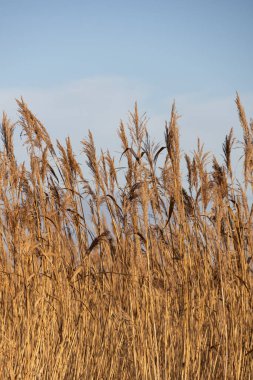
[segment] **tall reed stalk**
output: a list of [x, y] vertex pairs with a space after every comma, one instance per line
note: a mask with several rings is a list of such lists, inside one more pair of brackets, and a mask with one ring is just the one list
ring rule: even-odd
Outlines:
[[[136, 105], [127, 125], [121, 122], [118, 133], [122, 147], [122, 154], [115, 158], [108, 151], [98, 154], [91, 131], [82, 142], [82, 156], [76, 158], [69, 137], [63, 145], [58, 141], [54, 144], [44, 126], [29, 109], [23, 99], [17, 101], [20, 118], [14, 125], [4, 112], [1, 125], [0, 183], [0, 379], [237, 379], [251, 379], [253, 372], [253, 263], [252, 199], [248, 187], [253, 185], [253, 125], [248, 122], [238, 94], [236, 104], [243, 133], [242, 149], [243, 173], [241, 181], [236, 178], [232, 164], [233, 147], [237, 144], [232, 129], [226, 137], [223, 146], [223, 163], [206, 151], [199, 141], [193, 155], [185, 155], [186, 173], [182, 173], [182, 153], [180, 149], [178, 117], [173, 104], [170, 119], [165, 125], [164, 144], [159, 145], [152, 141], [148, 133], [146, 116], [140, 116]], [[18, 163], [12, 136], [19, 127], [28, 154], [25, 163]]]

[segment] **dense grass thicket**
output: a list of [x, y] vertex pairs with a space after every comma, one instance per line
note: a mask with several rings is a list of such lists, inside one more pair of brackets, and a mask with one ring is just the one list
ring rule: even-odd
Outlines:
[[[236, 104], [243, 133], [243, 141], [237, 142], [232, 131], [226, 136], [223, 146], [223, 160], [218, 160], [198, 143], [194, 153], [184, 156], [180, 150], [176, 108], [173, 104], [170, 119], [165, 125], [164, 144], [154, 144], [147, 133], [145, 116], [140, 117], [136, 105], [127, 125], [121, 122], [118, 133], [122, 146], [122, 153], [115, 159], [108, 151], [97, 153], [91, 132], [82, 142], [82, 154], [78, 158], [74, 155], [69, 137], [64, 145], [52, 142], [46, 129], [32, 113], [22, 99], [17, 101], [20, 118], [14, 125], [4, 113], [1, 124], [0, 173], [0, 379], [165, 379], [253, 379], [253, 373], [253, 208], [251, 202], [253, 183], [253, 122], [248, 122], [238, 94]], [[14, 131], [20, 129], [27, 153], [26, 163], [17, 163], [13, 141]], [[242, 173], [240, 182], [235, 176], [231, 162], [234, 146], [241, 150]]]

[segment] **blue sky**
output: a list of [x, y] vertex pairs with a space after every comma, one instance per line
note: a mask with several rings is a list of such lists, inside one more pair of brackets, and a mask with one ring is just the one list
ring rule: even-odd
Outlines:
[[237, 135], [241, 134], [234, 104], [235, 90], [239, 91], [249, 116], [253, 116], [253, 51], [252, 47], [253, 29], [253, 2], [246, 0], [182, 1], [148, 0], [108, 1], [22, 0], [0, 0], [0, 41], [1, 45], [0, 96], [0, 108], [8, 112], [12, 118], [16, 117], [14, 99], [22, 95], [34, 111], [42, 120], [53, 136], [62, 139], [69, 134], [77, 147], [80, 139], [86, 136], [89, 127], [94, 133], [98, 145], [115, 149], [117, 145], [114, 139], [120, 118], [127, 120], [127, 111], [133, 108], [136, 99], [142, 112], [146, 111], [150, 119], [150, 131], [159, 141], [163, 135], [164, 120], [169, 117], [171, 103], [175, 98], [178, 110], [182, 116], [180, 120], [183, 149], [192, 149], [198, 135], [206, 142], [207, 147], [214, 150], [221, 145], [224, 135], [233, 126]]

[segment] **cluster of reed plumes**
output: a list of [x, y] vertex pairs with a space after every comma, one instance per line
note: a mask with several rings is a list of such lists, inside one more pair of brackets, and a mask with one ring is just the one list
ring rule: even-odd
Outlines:
[[[12, 124], [4, 113], [1, 126], [0, 182], [0, 379], [7, 379], [229, 379], [251, 379], [253, 372], [253, 322], [252, 311], [253, 268], [252, 264], [253, 238], [252, 220], [253, 214], [249, 194], [253, 185], [253, 123], [248, 123], [238, 95], [236, 103], [243, 132], [243, 141], [239, 144], [230, 131], [223, 145], [224, 161], [220, 162], [204, 150], [200, 142], [192, 155], [183, 157], [179, 144], [178, 116], [173, 105], [170, 120], [166, 123], [164, 145], [153, 144], [147, 132], [145, 115], [140, 117], [136, 106], [126, 126], [121, 122], [118, 133], [123, 149], [116, 162], [108, 151], [97, 154], [92, 134], [82, 141], [82, 154], [78, 158], [74, 155], [69, 137], [63, 147], [58, 141], [55, 147], [43, 125], [32, 113], [22, 99], [18, 103], [20, 117], [17, 123]], [[21, 128], [22, 139], [27, 149], [26, 163], [18, 164], [15, 155], [13, 136], [15, 128]], [[233, 147], [241, 146], [243, 171], [241, 183], [235, 178], [231, 162]], [[186, 169], [187, 183], [181, 172], [182, 166]]]

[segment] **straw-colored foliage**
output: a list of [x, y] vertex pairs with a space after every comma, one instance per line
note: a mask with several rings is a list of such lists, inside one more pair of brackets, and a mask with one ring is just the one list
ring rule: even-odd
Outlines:
[[[116, 159], [108, 152], [97, 153], [91, 131], [82, 142], [82, 153], [78, 158], [73, 152], [70, 139], [66, 138], [66, 144], [54, 144], [44, 126], [32, 113], [22, 99], [18, 103], [20, 119], [13, 125], [4, 113], [1, 126], [0, 179], [0, 379], [165, 379], [253, 379], [253, 270], [252, 266], [253, 238], [253, 211], [250, 191], [253, 184], [253, 124], [248, 122], [238, 95], [236, 103], [243, 132], [243, 142], [237, 143], [231, 130], [223, 145], [224, 162], [205, 152], [200, 142], [194, 152], [183, 159], [179, 144], [178, 116], [173, 105], [169, 122], [165, 126], [164, 144], [158, 145], [152, 142], [147, 132], [145, 116], [140, 118], [136, 105], [127, 126], [121, 121], [118, 133], [122, 146], [122, 152]], [[28, 155], [24, 164], [17, 163], [12, 137], [18, 129]], [[243, 174], [240, 183], [235, 177], [231, 157], [235, 146], [242, 149]]]

